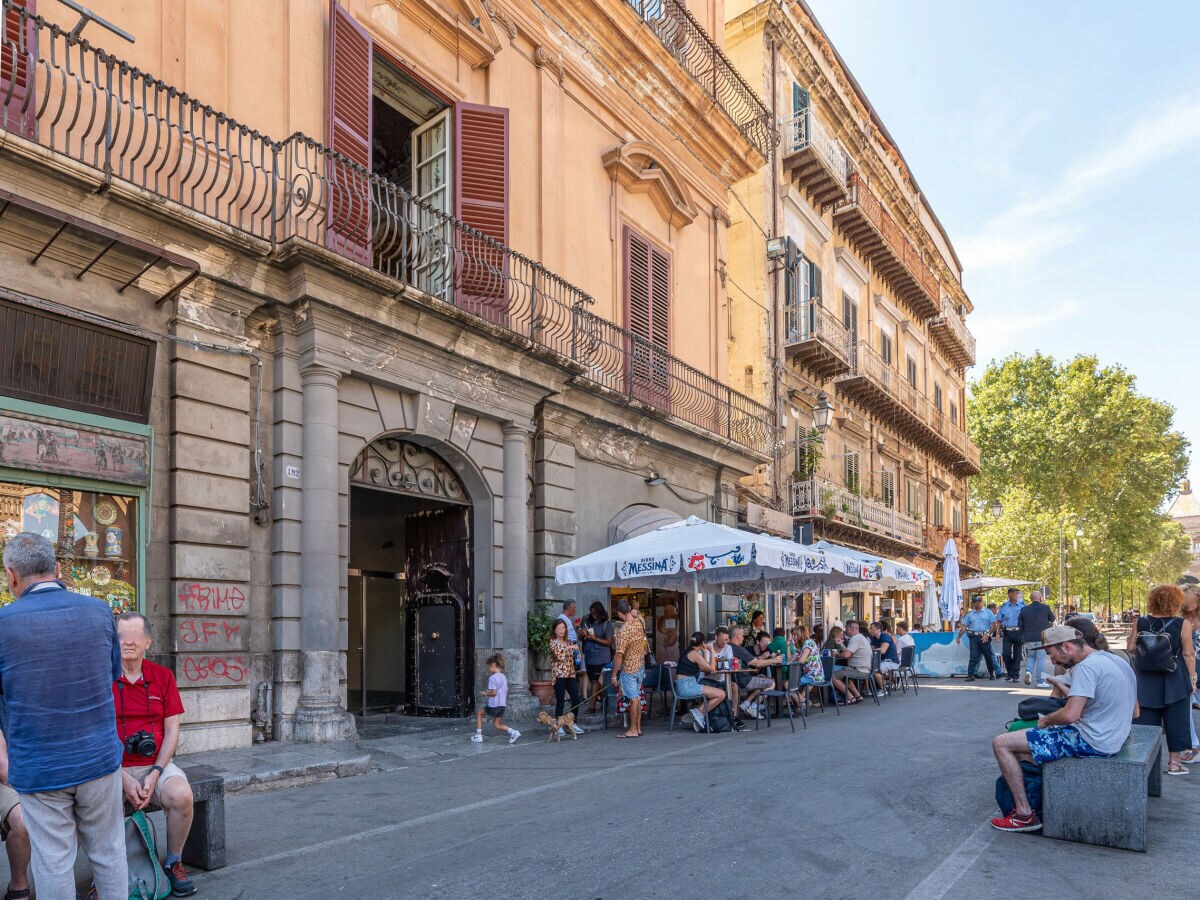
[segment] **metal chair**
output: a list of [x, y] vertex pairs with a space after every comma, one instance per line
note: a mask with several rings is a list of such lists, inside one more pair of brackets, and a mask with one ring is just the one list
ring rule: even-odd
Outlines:
[[874, 675], [879, 669], [879, 651], [872, 651], [871, 668], [868, 672], [864, 673], [849, 669], [844, 669], [841, 674], [842, 680], [860, 683], [864, 682], [870, 686], [870, 692], [875, 704], [879, 706], [879, 698]]
[[906, 646], [901, 649], [900, 668], [894, 673], [901, 687], [902, 691], [906, 693], [908, 684], [911, 683], [915, 695], [919, 695], [917, 683], [917, 674], [914, 667], [915, 657], [915, 646]]
[[816, 686], [822, 697], [821, 711], [824, 712], [827, 705], [833, 705], [836, 715], [840, 717], [840, 708], [838, 702], [837, 691], [832, 682], [835, 664], [832, 656], [822, 656], [821, 660], [824, 677], [824, 683]]
[[[683, 703], [685, 710], [690, 708], [689, 704], [696, 703], [703, 705], [703, 697], [693, 700], [678, 697], [674, 690], [674, 665], [665, 662], [660, 668], [667, 673], [661, 683], [666, 684], [663, 689], [664, 701], [669, 706], [668, 733], [672, 733], [679, 703]], [[706, 723], [705, 728], [706, 732], [710, 730], [705, 718]]]
[[[782, 690], [774, 689], [763, 690], [759, 695], [768, 698], [782, 699], [788, 711], [789, 724], [794, 735], [794, 716], [791, 701], [793, 695], [802, 700], [801, 705], [801, 716], [803, 725], [807, 730], [807, 703], [799, 696], [802, 689], [803, 669], [799, 664], [791, 664], [789, 668], [786, 689]], [[771, 724], [770, 704], [765, 704], [766, 710], [766, 722], [768, 729]], [[758, 726], [756, 721], [756, 731]]]
[[646, 717], [652, 717], [653, 711], [653, 700], [656, 695], [661, 696], [662, 709], [665, 713], [666, 695], [668, 687], [664, 682], [669, 681], [673, 682], [673, 674], [665, 663], [653, 667], [647, 670], [643, 683], [643, 689], [646, 693], [647, 705]]

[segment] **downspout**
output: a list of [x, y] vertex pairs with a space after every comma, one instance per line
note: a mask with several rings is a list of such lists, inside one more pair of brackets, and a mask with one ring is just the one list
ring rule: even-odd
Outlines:
[[[770, 434], [775, 434], [780, 422], [784, 421], [780, 385], [782, 375], [779, 354], [779, 275], [780, 267], [775, 263], [771, 275], [771, 356], [772, 409], [775, 419]], [[773, 143], [770, 153], [770, 193], [772, 230], [771, 237], [779, 236], [779, 204], [778, 145]], [[771, 114], [773, 123], [778, 121], [777, 40], [772, 36], [770, 47]], [[773, 499], [776, 505], [780, 504], [782, 495], [781, 482], [782, 457], [778, 445], [780, 441], [776, 440], [772, 456]]]

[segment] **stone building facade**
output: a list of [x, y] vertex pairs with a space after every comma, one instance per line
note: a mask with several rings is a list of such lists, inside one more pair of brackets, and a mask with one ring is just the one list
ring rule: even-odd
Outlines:
[[[974, 307], [963, 288], [961, 267], [949, 238], [868, 98], [804, 1], [785, 4], [743, 1], [727, 3], [726, 39], [729, 56], [767, 102], [781, 127], [781, 139], [769, 164], [738, 183], [736, 190], [745, 203], [732, 205], [730, 278], [741, 289], [731, 293], [729, 364], [733, 384], [775, 409], [787, 428], [772, 463], [746, 482], [747, 500], [785, 510], [794, 516], [798, 532], [936, 569], [948, 539], [954, 537], [964, 571], [979, 569], [979, 549], [969, 530], [967, 478], [979, 472], [979, 456], [966, 431], [965, 370], [975, 362], [975, 342], [964, 320]], [[918, 616], [912, 596], [832, 595], [824, 611], [808, 608], [815, 618]], [[833, 407], [832, 424], [823, 436], [813, 432], [813, 409], [824, 396]], [[772, 239], [764, 252], [764, 232]]]
[[1169, 518], [1179, 523], [1188, 538], [1191, 561], [1187, 571], [1189, 575], [1200, 577], [1200, 502], [1192, 491], [1191, 480], [1185, 479], [1181, 482], [1179, 493], [1173, 500], [1166, 513]]
[[[92, 12], [138, 38], [132, 46], [98, 22], [72, 37], [76, 14], [52, 0], [4, 0], [0, 129], [0, 528], [48, 530], [76, 587], [146, 613], [158, 635], [152, 651], [175, 669], [185, 698], [183, 752], [249, 745], [255, 739], [335, 740], [353, 732], [355, 714], [379, 707], [450, 716], [472, 708], [483, 657], [499, 648], [508, 658], [512, 705], [528, 703], [526, 618], [538, 599], [564, 599], [552, 580], [555, 565], [653, 522], [693, 514], [733, 521], [738, 481], [767, 459], [774, 423], [766, 407], [726, 385], [727, 184], [763, 165], [775, 135], [764, 106], [719, 53], [721, 4], [620, 2], [379, 2], [251, 4], [182, 0], [157, 4], [91, 3]], [[681, 33], [709, 49], [704, 73], [671, 45]], [[612, 602], [606, 591], [571, 595]]]

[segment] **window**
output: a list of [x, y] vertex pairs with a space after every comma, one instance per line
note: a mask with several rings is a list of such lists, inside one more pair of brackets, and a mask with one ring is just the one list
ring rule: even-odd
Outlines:
[[933, 519], [935, 527], [939, 528], [944, 527], [944, 503], [941, 497], [935, 497], [933, 500]]
[[893, 338], [881, 326], [880, 331], [880, 354], [885, 364], [891, 365], [893, 360]]
[[956, 403], [952, 401], [949, 405], [949, 417], [951, 422], [956, 426], [959, 424], [958, 415], [958, 408]]
[[918, 374], [916, 361], [909, 355], [906, 359], [906, 376], [909, 383], [913, 388], [917, 387]]
[[943, 410], [943, 395], [942, 386], [935, 384], [934, 389], [934, 404], [936, 409], [940, 412]]
[[844, 458], [844, 481], [847, 489], [854, 493], [858, 493], [860, 489], [860, 453], [857, 451], [848, 451]]
[[[785, 269], [785, 289], [787, 312], [787, 337], [791, 340], [810, 337], [813, 331], [814, 314], [809, 307], [812, 303], [820, 304], [822, 297], [822, 270], [812, 261], [796, 250], [796, 261]], [[795, 246], [789, 237], [789, 258]]]
[[886, 469], [881, 471], [881, 497], [883, 504], [890, 509], [895, 509], [895, 473]]
[[961, 508], [956, 504], [952, 509], [952, 531], [957, 534], [962, 532], [962, 513]]
[[625, 231], [624, 280], [626, 323], [631, 336], [628, 370], [631, 392], [635, 398], [661, 409], [667, 409], [669, 400], [670, 294], [671, 276], [669, 255], [641, 235], [627, 227]]
[[920, 503], [920, 483], [912, 479], [906, 480], [906, 510], [908, 515], [915, 518], [919, 518], [921, 514]]

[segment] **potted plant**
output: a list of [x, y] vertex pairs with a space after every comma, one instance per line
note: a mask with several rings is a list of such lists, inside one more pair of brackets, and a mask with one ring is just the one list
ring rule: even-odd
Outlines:
[[550, 675], [550, 656], [549, 641], [556, 618], [549, 613], [550, 605], [549, 601], [540, 601], [534, 610], [527, 613], [527, 640], [529, 649], [533, 654], [529, 685], [531, 693], [536, 697], [540, 705], [549, 705], [553, 696], [553, 681]]

